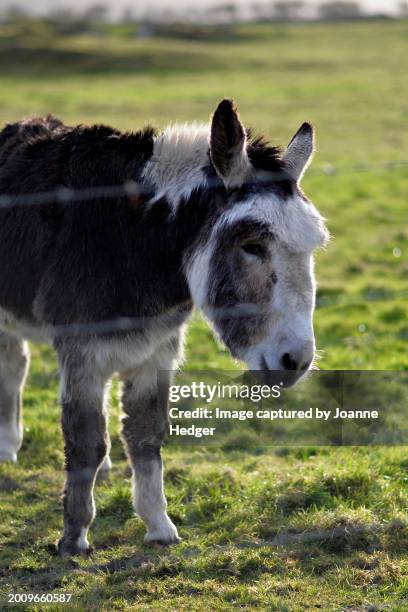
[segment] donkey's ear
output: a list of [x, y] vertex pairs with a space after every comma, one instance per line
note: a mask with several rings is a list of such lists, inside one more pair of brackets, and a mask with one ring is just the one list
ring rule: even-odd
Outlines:
[[298, 183], [301, 179], [310, 162], [314, 152], [314, 143], [315, 139], [313, 126], [309, 123], [303, 123], [303, 124], [292, 138], [283, 157], [288, 174]]
[[227, 187], [240, 186], [244, 181], [250, 165], [246, 150], [246, 132], [244, 127], [240, 121], [237, 110], [233, 101], [225, 98], [218, 106], [212, 118], [210, 142], [210, 154], [211, 160], [218, 175], [223, 179], [224, 183]]

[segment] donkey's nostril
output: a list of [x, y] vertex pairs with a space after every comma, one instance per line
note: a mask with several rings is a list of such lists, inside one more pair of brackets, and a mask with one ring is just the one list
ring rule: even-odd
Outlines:
[[297, 362], [290, 353], [285, 353], [282, 357], [281, 359], [281, 363], [284, 369], [287, 370], [297, 370], [298, 368], [298, 364]]

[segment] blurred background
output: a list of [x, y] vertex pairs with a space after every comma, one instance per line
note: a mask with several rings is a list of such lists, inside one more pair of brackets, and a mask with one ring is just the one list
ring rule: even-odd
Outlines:
[[405, 16], [406, 4], [403, 0], [276, 0], [259, 0], [255, 1], [239, 0], [224, 2], [220, 0], [203, 0], [192, 3], [185, 0], [109, 0], [100, 3], [93, 0], [37, 0], [34, 6], [30, 0], [6, 0], [2, 2], [4, 11], [24, 12], [39, 15], [66, 13], [92, 14], [99, 20], [127, 21], [130, 17], [141, 20], [167, 21], [171, 19], [176, 21], [207, 22], [256, 20], [260, 16], [267, 19], [284, 20], [288, 19], [297, 20], [322, 18], [329, 19], [364, 17]]

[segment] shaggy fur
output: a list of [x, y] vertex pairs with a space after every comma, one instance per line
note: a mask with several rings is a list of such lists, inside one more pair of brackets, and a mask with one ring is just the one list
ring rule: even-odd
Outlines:
[[[292, 384], [308, 369], [314, 353], [312, 318], [314, 304], [313, 249], [324, 241], [326, 234], [322, 218], [299, 190], [298, 182], [311, 156], [312, 127], [300, 129], [283, 157], [262, 139], [253, 139], [244, 128], [231, 101], [221, 102], [210, 125], [171, 126], [159, 134], [151, 128], [128, 134], [103, 125], [67, 127], [56, 118], [33, 119], [6, 126], [0, 134], [0, 195], [7, 194], [9, 205], [0, 209], [0, 459], [16, 460], [21, 441], [20, 399], [28, 360], [24, 338], [49, 340], [57, 351], [60, 368], [62, 416], [67, 476], [64, 497], [64, 532], [59, 544], [60, 554], [86, 553], [90, 548], [86, 537], [94, 516], [93, 487], [98, 470], [109, 465], [105, 393], [111, 377], [117, 371], [123, 382], [123, 436], [133, 473], [135, 510], [147, 525], [146, 541], [177, 542], [178, 534], [166, 511], [160, 449], [167, 427], [167, 400], [169, 380], [158, 386], [157, 372], [174, 370], [181, 356], [183, 328], [194, 304], [206, 314], [232, 354], [244, 360], [252, 370], [280, 370], [282, 379]], [[32, 202], [21, 204], [21, 195], [36, 195]]]

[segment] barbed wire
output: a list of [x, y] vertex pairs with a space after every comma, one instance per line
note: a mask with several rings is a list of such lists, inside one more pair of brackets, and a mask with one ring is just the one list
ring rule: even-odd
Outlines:
[[134, 197], [140, 195], [151, 193], [151, 189], [147, 189], [146, 186], [135, 181], [128, 181], [121, 185], [110, 185], [76, 189], [61, 187], [54, 190], [39, 192], [29, 192], [21, 194], [4, 194], [0, 195], [0, 208], [11, 208], [17, 206], [25, 206], [55, 203], [68, 204], [72, 202], [83, 201], [95, 199], [105, 199], [122, 197], [126, 196]]
[[[147, 332], [155, 325], [155, 333], [160, 326], [164, 331], [171, 325], [183, 324], [191, 313], [182, 305], [173, 307], [160, 314], [134, 317], [119, 317], [105, 320], [51, 325], [34, 324], [30, 329], [30, 338], [38, 341], [51, 340], [60, 340], [67, 337], [86, 337], [105, 336], [120, 332]], [[209, 306], [202, 308], [202, 312], [207, 319], [214, 323], [220, 322], [224, 319], [246, 319], [251, 316], [258, 316], [268, 304], [240, 303], [232, 306], [222, 307]], [[316, 310], [331, 307], [341, 307], [356, 306], [373, 302], [394, 301], [398, 299], [408, 300], [408, 290], [404, 290], [375, 295], [367, 293], [362, 296], [355, 296], [351, 299], [349, 298], [329, 299], [317, 296], [316, 305]], [[16, 334], [22, 329], [19, 321], [6, 316], [2, 326], [3, 330]], [[23, 330], [29, 328], [28, 324], [23, 324]]]
[[316, 168], [311, 168], [308, 170], [308, 174], [313, 174], [322, 173], [329, 176], [333, 176], [338, 174], [353, 173], [362, 173], [384, 171], [391, 171], [399, 168], [408, 166], [408, 160], [390, 160], [386, 161], [381, 161], [369, 164], [365, 163], [361, 163], [352, 165], [347, 165], [339, 166], [328, 163], [322, 165]]
[[[63, 205], [90, 200], [127, 197], [134, 198], [144, 195], [152, 197], [152, 188], [140, 182], [130, 180], [121, 185], [111, 185], [74, 189], [63, 186], [54, 190], [17, 194], [0, 194], [0, 208], [9, 209], [13, 207], [43, 205], [57, 203]], [[52, 325], [38, 326], [38, 339], [42, 339], [44, 335], [48, 338], [56, 340], [69, 336], [96, 336], [122, 332], [142, 331], [153, 324], [166, 327], [171, 318], [180, 316], [182, 313], [177, 306], [160, 315], [136, 317], [120, 317], [108, 320]], [[360, 296], [342, 296], [334, 298], [322, 295], [317, 296], [316, 309], [355, 306], [370, 302], [403, 300], [408, 299], [408, 290], [396, 291], [384, 291], [375, 289]], [[340, 174], [392, 171], [408, 165], [408, 160], [391, 160], [368, 164], [360, 164], [345, 166], [327, 164], [309, 171], [330, 178]], [[225, 308], [209, 308], [203, 313], [213, 321], [228, 317], [245, 318], [264, 305], [246, 304]], [[272, 172], [262, 171], [257, 173], [256, 181], [265, 182], [287, 178], [283, 172]], [[7, 317], [2, 326], [12, 334], [19, 326], [19, 322]], [[220, 179], [207, 178], [202, 186], [207, 188], [220, 186]]]
[[317, 295], [316, 302], [316, 309], [335, 307], [342, 307], [355, 306], [375, 302], [383, 302], [394, 301], [400, 299], [404, 300], [408, 298], [408, 290], [394, 291], [383, 291], [379, 290], [377, 291], [367, 291], [360, 296], [356, 295], [351, 298], [348, 296], [335, 299], [324, 296]]
[[[104, 199], [124, 197], [135, 197], [143, 195], [151, 195], [152, 189], [144, 183], [128, 179], [123, 185], [105, 185], [76, 189], [63, 186], [56, 189], [39, 192], [14, 193], [6, 193], [0, 194], [0, 208], [10, 208], [18, 206], [42, 205], [54, 203], [67, 204], [73, 202], [86, 201], [100, 198]], [[340, 174], [365, 173], [369, 172], [390, 171], [404, 167], [408, 167], [408, 160], [389, 160], [371, 164], [335, 165], [328, 163], [317, 168], [309, 169], [308, 173], [313, 175], [322, 174], [327, 177], [334, 177]], [[267, 182], [287, 178], [285, 172], [277, 172], [259, 171], [256, 176], [256, 182]], [[220, 186], [220, 179], [207, 178], [202, 186], [208, 188]]]

